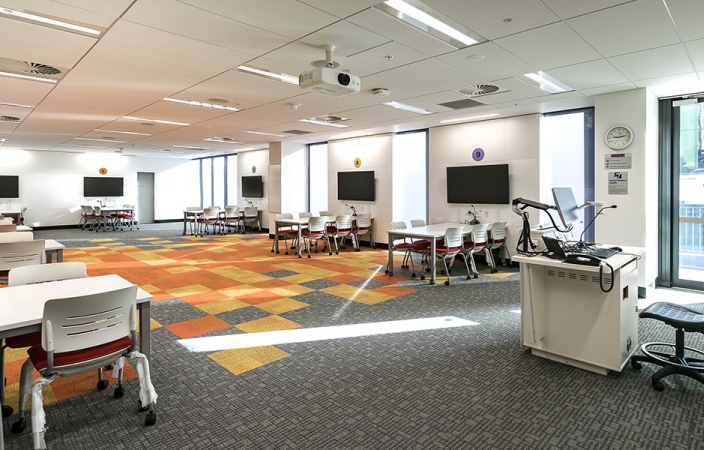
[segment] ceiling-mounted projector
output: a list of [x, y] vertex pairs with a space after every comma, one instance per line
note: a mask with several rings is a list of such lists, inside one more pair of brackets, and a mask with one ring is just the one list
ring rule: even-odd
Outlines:
[[359, 92], [361, 85], [359, 77], [342, 71], [338, 70], [339, 64], [333, 62], [332, 55], [335, 47], [332, 45], [324, 45], [324, 49], [326, 53], [326, 60], [313, 62], [315, 69], [304, 72], [299, 75], [299, 87], [324, 94], [334, 96], [340, 96], [349, 94]]

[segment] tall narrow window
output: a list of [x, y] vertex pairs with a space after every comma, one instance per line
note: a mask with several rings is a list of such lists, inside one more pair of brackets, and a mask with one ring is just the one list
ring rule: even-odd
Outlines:
[[315, 213], [328, 210], [328, 147], [327, 143], [309, 145], [309, 211]]
[[228, 205], [238, 205], [238, 177], [237, 155], [227, 155], [227, 201]]
[[202, 207], [207, 207], [213, 205], [213, 194], [212, 181], [212, 158], [201, 159], [201, 189]]
[[215, 157], [213, 160], [213, 205], [224, 208], [225, 204], [225, 157]]
[[409, 221], [415, 219], [423, 219], [427, 222], [427, 203], [428, 193], [427, 189], [428, 175], [428, 135], [426, 130], [398, 134], [394, 135], [392, 146], [392, 213], [393, 221]]

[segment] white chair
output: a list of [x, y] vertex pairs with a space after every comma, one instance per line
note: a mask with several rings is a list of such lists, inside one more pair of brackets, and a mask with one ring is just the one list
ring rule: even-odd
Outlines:
[[259, 219], [259, 212], [257, 207], [245, 207], [244, 212], [243, 225], [246, 231], [246, 225], [250, 225], [252, 228], [256, 222], [259, 231], [261, 231], [261, 225]]
[[[153, 425], [157, 419], [154, 407], [157, 396], [151, 383], [148, 361], [144, 355], [134, 350], [136, 341], [136, 302], [137, 286], [133, 285], [125, 288], [88, 295], [48, 300], [45, 304], [42, 321], [41, 344], [33, 346], [28, 350], [29, 357], [21, 367], [20, 386], [19, 420], [13, 426], [13, 432], [24, 420], [24, 406], [31, 391], [32, 409], [31, 417], [34, 449], [45, 448], [44, 435], [46, 431], [41, 390], [52, 382], [57, 376], [66, 377], [91, 371], [116, 361], [115, 369], [117, 373], [118, 385], [113, 396], [118, 399], [124, 395], [124, 388], [122, 384], [124, 357], [137, 358], [140, 386], [139, 394], [142, 405], [148, 405], [149, 413], [145, 420], [145, 426]], [[41, 378], [32, 384], [34, 367], [40, 372]]]
[[332, 211], [320, 211], [319, 214], [320, 217], [331, 217], [336, 215], [331, 212]]
[[216, 206], [212, 206], [204, 208], [202, 218], [198, 223], [205, 228], [205, 232], [208, 233], [208, 225], [212, 226], [213, 234], [217, 234], [220, 222], [219, 212], [221, 207]]
[[14, 224], [19, 225], [24, 225], [25, 218], [25, 214], [27, 209], [27, 207], [22, 207], [20, 211], [20, 214], [12, 219]]
[[322, 239], [326, 240], [329, 249], [330, 247], [329, 239], [326, 230], [327, 219], [324, 217], [311, 217], [309, 220], [307, 229], [302, 230], [302, 238], [307, 248], [308, 258], [311, 258], [311, 251], [312, 241], [316, 240], [316, 252], [318, 252], [318, 241]]
[[358, 214], [356, 217], [356, 226], [353, 230], [354, 236], [354, 242], [356, 242], [356, 246], [355, 251], [360, 251], [360, 236], [369, 235], [371, 240], [371, 228], [372, 224], [371, 219], [371, 214]]
[[[347, 237], [352, 236], [353, 241], [353, 245], [356, 249], [356, 243], [354, 239], [354, 234], [352, 234], [351, 223], [351, 215], [337, 215], [334, 225], [328, 225], [327, 228], [328, 243], [331, 236], [333, 238], [336, 248], [336, 254], [339, 254], [339, 248], [345, 248], [344, 242]], [[331, 247], [329, 247], [329, 255], [332, 255]], [[340, 239], [340, 245], [338, 245], [338, 239]]]
[[298, 213], [299, 218], [308, 218], [312, 217], [312, 213], [308, 212], [300, 212], [302, 213]]
[[463, 245], [463, 233], [464, 227], [460, 226], [461, 227], [451, 227], [446, 230], [443, 241], [443, 245], [439, 246], [436, 246], [436, 256], [442, 259], [447, 277], [445, 284], [446, 286], [450, 284], [450, 272], [447, 262], [448, 258], [451, 265], [454, 260], [454, 258], [459, 255], [464, 259], [465, 266], [468, 274], [467, 279], [471, 278], [466, 256], [461, 252]]
[[79, 222], [77, 226], [79, 228], [84, 228], [87, 220], [86, 205], [80, 205], [81, 211]]
[[[296, 241], [298, 234], [298, 230], [291, 226], [286, 227], [278, 228], [279, 242], [282, 238], [284, 241], [284, 245], [286, 249], [286, 255], [290, 254], [288, 251], [289, 249], [288, 240], [292, 240], [292, 245], [297, 245]], [[293, 220], [293, 215], [289, 213], [283, 214], [276, 214], [276, 220]], [[274, 252], [274, 242], [272, 244], [271, 252]], [[297, 247], [292, 246], [293, 249]]]
[[[502, 254], [504, 251], [509, 261], [508, 265], [512, 265], [511, 258], [508, 249], [505, 244], [506, 242], [506, 222], [496, 222], [491, 225], [489, 232], [488, 247], [490, 251], [497, 249], [499, 258], [502, 259]], [[492, 254], [492, 268], [491, 273], [499, 272]]]
[[31, 240], [33, 241], [11, 242], [0, 244], [0, 283], [7, 280], [8, 274], [10, 270], [15, 268], [37, 264], [41, 264], [44, 260], [45, 250], [45, 240]]
[[473, 226], [471, 233], [465, 238], [463, 246], [463, 252], [469, 259], [471, 263], [471, 273], [474, 278], [478, 278], [478, 270], [477, 270], [474, 258], [474, 254], [484, 250], [486, 257], [487, 265], [493, 266], [493, 256], [489, 247], [488, 246], [487, 232], [488, 224], [478, 224]]
[[[415, 278], [416, 274], [415, 271], [415, 267], [413, 259], [413, 253], [420, 253], [422, 255], [427, 252], [427, 244], [424, 245], [420, 243], [408, 242], [405, 237], [401, 240], [395, 240], [390, 244], [392, 248], [388, 251], [400, 250], [404, 252], [404, 256], [402, 260], [401, 268], [409, 269], [408, 261], [410, 260], [412, 271], [411, 277]], [[392, 222], [392, 229], [407, 229], [405, 222], [401, 221]], [[387, 267], [386, 274], [393, 273], [393, 267]], [[421, 279], [424, 279], [424, 277], [421, 269]]]
[[221, 212], [221, 234], [225, 234], [225, 229], [231, 226], [234, 226], [236, 232], [240, 232], [242, 224], [242, 220], [240, 217], [240, 210], [239, 206], [226, 206], [224, 212]]
[[431, 224], [440, 224], [445, 222], [444, 218], [440, 217], [432, 217], [430, 221]]
[[[185, 220], [189, 225], [189, 226], [191, 233], [189, 234], [193, 235], [198, 233], [198, 231], [194, 226], [198, 218], [195, 214], [190, 214], [188, 215], [187, 215]], [[200, 211], [202, 207], [195, 206], [191, 206], [193, 207], [186, 207], [185, 210], [188, 211]]]
[[114, 229], [114, 219], [112, 216], [102, 212], [101, 207], [97, 206], [93, 206], [93, 217], [94, 223], [98, 223], [97, 224], [96, 232], [99, 232], [102, 224], [103, 232], [107, 231], [107, 227], [109, 226]]

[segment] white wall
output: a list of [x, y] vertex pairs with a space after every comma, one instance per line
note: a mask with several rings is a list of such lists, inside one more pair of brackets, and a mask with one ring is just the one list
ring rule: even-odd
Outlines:
[[308, 211], [308, 179], [307, 148], [306, 144], [282, 142], [281, 167], [281, 186], [286, 187], [281, 190], [281, 212], [294, 213]]
[[200, 206], [200, 178], [198, 161], [190, 161], [179, 159], [149, 158], [135, 158], [135, 172], [149, 172], [154, 173], [154, 220], [169, 220], [182, 218], [184, 208], [191, 206]]
[[[328, 209], [336, 214], [349, 214], [349, 209], [344, 207], [345, 203], [357, 205], [357, 212], [371, 214], [374, 219], [374, 236], [376, 242], [387, 242], [386, 230], [390, 229], [392, 218], [392, 173], [391, 169], [392, 159], [392, 135], [387, 134], [336, 141], [329, 141], [328, 146]], [[337, 172], [354, 170], [367, 171], [373, 170], [375, 174], [375, 202], [354, 202], [337, 200]], [[362, 164], [358, 169], [354, 167], [354, 158], [361, 158]], [[317, 216], [319, 211], [310, 211]]]
[[[269, 224], [268, 204], [269, 184], [269, 151], [266, 149], [238, 153], [238, 186], [241, 186], [241, 176], [257, 176], [261, 175], [264, 184], [263, 189], [263, 199], [246, 198], [251, 202], [262, 211], [262, 228], [268, 228]], [[236, 204], [242, 208], [247, 205], [244, 199], [241, 195], [241, 188], [238, 193], [238, 200]]]

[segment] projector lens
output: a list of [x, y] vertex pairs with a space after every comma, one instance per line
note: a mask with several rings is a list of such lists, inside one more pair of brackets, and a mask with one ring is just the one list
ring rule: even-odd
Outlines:
[[350, 83], [350, 77], [348, 74], [344, 73], [339, 73], [337, 78], [339, 83], [344, 86], [348, 86]]

